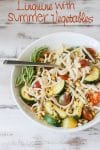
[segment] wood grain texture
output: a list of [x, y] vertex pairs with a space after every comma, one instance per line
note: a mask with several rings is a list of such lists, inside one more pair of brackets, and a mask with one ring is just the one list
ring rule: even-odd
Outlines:
[[[22, 51], [26, 46], [35, 40], [45, 35], [55, 32], [66, 31], [73, 32], [77, 32], [85, 34], [95, 38], [99, 40], [100, 40], [100, 34], [98, 34], [99, 29], [100, 27], [98, 26], [79, 26], [66, 26], [68, 27], [60, 26], [56, 26], [44, 24], [43, 25], [37, 24], [22, 24], [24, 25], [18, 24], [20, 25], [9, 25], [5, 28], [0, 28], [0, 34], [4, 36], [0, 36], [0, 58], [5, 57], [10, 57], [8, 58], [14, 57], [16, 58]], [[5, 43], [6, 40], [6, 45]]]
[[[61, 150], [92, 150], [96, 149], [100, 147], [100, 124], [98, 124], [93, 127], [81, 132], [68, 134], [64, 133], [62, 134], [55, 132], [51, 131], [41, 127], [35, 123], [34, 123], [23, 114], [19, 109], [17, 105], [12, 96], [11, 87], [11, 75], [12, 67], [7, 67], [2, 65], [2, 61], [0, 61], [0, 150], [56, 150], [54, 149]], [[77, 32], [85, 34], [100, 40], [100, 14], [99, 16], [100, 8], [100, 0], [71, 0], [77, 2], [79, 6], [75, 11], [84, 10], [91, 15], [95, 16], [95, 21], [92, 26], [88, 25], [80, 26], [81, 25], [73, 26], [74, 25], [67, 26], [52, 24], [52, 22], [46, 22], [46, 24], [12, 24], [7, 21], [7, 15], [8, 11], [15, 11], [16, 5], [16, 0], [0, 0], [0, 59], [9, 58], [17, 58], [27, 45], [43, 36], [54, 32], [65, 31]], [[22, 0], [22, 2], [28, 1], [37, 3], [40, 2], [54, 2], [54, 0], [48, 1], [50, 0]], [[60, 1], [62, 0], [57, 0]]]

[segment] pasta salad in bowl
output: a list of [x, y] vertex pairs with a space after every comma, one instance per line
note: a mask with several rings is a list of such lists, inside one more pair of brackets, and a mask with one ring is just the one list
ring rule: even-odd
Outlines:
[[41, 66], [35, 67], [30, 66], [20, 67], [15, 67], [12, 74], [12, 88], [14, 96], [18, 104], [23, 111], [33, 120], [49, 128], [61, 131], [66, 131], [66, 132], [82, 130], [87, 128], [98, 122], [99, 122], [100, 118], [99, 114], [100, 110], [100, 51], [97, 49], [100, 49], [100, 43], [92, 38], [80, 34], [67, 32], [62, 32], [58, 33], [55, 33], [48, 36], [42, 38], [29, 45], [21, 55], [18, 60], [27, 60], [33, 62], [48, 63], [57, 65], [57, 67], [39, 67]]

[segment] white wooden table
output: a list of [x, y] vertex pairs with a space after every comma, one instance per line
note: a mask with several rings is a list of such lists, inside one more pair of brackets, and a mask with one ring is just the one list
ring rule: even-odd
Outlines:
[[[51, 149], [56, 150], [54, 149], [61, 150], [90, 150], [99, 149], [100, 145], [100, 123], [91, 128], [84, 131], [78, 133], [68, 134], [61, 134], [54, 132], [49, 131], [41, 127], [34, 124], [21, 113], [12, 97], [11, 90], [11, 73], [12, 67], [5, 67], [2, 65], [0, 65], [0, 150], [36, 150], [34, 149], [41, 150], [47, 150]], [[100, 0], [80, 0], [80, 7], [77, 9], [83, 9], [91, 15], [95, 16], [95, 20], [93, 25], [88, 26], [84, 25], [82, 26], [78, 25], [74, 26], [68, 26], [58, 25], [52, 24], [52, 22], [44, 24], [13, 24], [15, 23], [10, 24], [7, 20], [7, 15], [8, 11], [15, 10], [16, 0], [0, 0], [0, 58], [16, 58], [23, 50], [28, 44], [41, 37], [50, 33], [60, 31], [69, 31], [83, 33], [87, 35], [91, 36], [100, 41]], [[76, 1], [79, 2], [79, 0]]]

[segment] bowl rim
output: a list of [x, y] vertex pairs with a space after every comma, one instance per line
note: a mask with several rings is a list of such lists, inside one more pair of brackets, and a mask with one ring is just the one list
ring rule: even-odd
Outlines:
[[[100, 123], [100, 120], [91, 121], [91, 123], [88, 123], [82, 126], [77, 127], [75, 128], [67, 129], [60, 127], [54, 127], [47, 125], [46, 125], [42, 123], [37, 120], [33, 119], [30, 115], [29, 117], [29, 114], [25, 111], [23, 109], [16, 99], [13, 88], [15, 88], [12, 86], [14, 86], [13, 84], [14, 72], [16, 68], [17, 67], [13, 67], [12, 69], [11, 76], [11, 90], [12, 96], [15, 101], [15, 102], [17, 105], [20, 111], [35, 124], [39, 126], [44, 128], [45, 129], [58, 132], [61, 133], [72, 133], [85, 130], [97, 124], [98, 123]], [[55, 32], [39, 38], [40, 39], [38, 39], [27, 45], [18, 57], [17, 59], [19, 60], [28, 49], [35, 44], [40, 41], [51, 36], [54, 36], [58, 34], [67, 34], [65, 33], [69, 34], [81, 36], [83, 36], [90, 39], [91, 40], [93, 40], [100, 44], [100, 42], [94, 38], [91, 37], [80, 33], [73, 32], [63, 31], [58, 31], [60, 32]]]

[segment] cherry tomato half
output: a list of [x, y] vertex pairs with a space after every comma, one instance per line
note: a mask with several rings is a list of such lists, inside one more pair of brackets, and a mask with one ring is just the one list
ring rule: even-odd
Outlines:
[[82, 113], [82, 117], [86, 120], [91, 121], [94, 117], [91, 110], [87, 107], [84, 107]]
[[67, 80], [68, 79], [68, 75], [66, 74], [64, 75], [59, 75], [59, 77], [63, 80]]
[[71, 101], [71, 95], [67, 93], [62, 94], [59, 98], [59, 104], [63, 105], [64, 106], [68, 105]]
[[36, 81], [33, 86], [33, 88], [41, 88], [40, 82], [38, 81]]
[[89, 65], [89, 61], [85, 59], [83, 59], [79, 61], [80, 64], [82, 68], [83, 68]]
[[96, 55], [96, 51], [92, 48], [86, 48], [86, 49], [94, 58]]
[[65, 93], [64, 98], [66, 105], [68, 105], [71, 101], [71, 95], [67, 93]]

